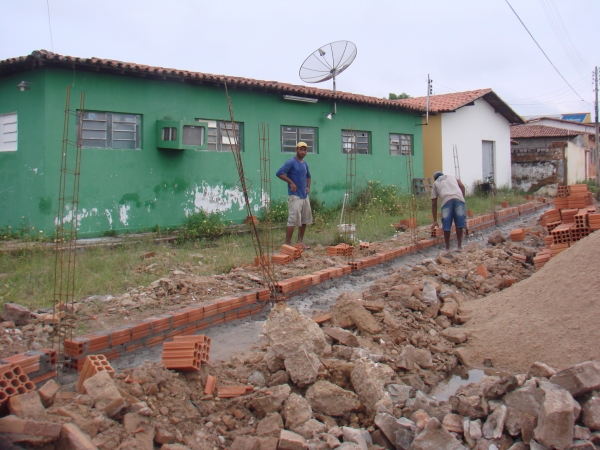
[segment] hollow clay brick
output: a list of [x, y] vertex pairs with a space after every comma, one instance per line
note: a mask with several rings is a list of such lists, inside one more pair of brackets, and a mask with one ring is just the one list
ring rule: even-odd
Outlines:
[[204, 393], [206, 395], [212, 395], [215, 389], [216, 383], [216, 377], [208, 374], [205, 386]]

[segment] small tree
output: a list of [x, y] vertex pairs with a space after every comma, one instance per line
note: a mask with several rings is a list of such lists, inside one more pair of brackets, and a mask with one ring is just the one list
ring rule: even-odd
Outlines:
[[404, 92], [400, 93], [402, 94], [389, 93], [389, 99], [391, 100], [402, 99], [406, 99], [411, 98], [413, 97]]

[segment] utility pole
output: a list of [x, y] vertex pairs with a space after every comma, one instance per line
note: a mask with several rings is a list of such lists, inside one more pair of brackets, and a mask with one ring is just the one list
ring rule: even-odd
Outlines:
[[595, 153], [595, 166], [596, 170], [595, 183], [596, 187], [600, 187], [600, 153], [599, 130], [599, 120], [598, 91], [598, 66], [596, 66], [594, 75], [595, 89]]

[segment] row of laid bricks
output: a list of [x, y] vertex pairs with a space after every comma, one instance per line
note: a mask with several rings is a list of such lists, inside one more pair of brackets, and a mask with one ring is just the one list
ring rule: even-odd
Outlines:
[[[88, 355], [95, 354], [104, 354], [109, 361], [129, 353], [161, 344], [166, 340], [179, 336], [193, 335], [206, 328], [260, 313], [266, 300], [277, 299], [277, 294], [282, 294], [287, 298], [325, 281], [346, 275], [357, 270], [363, 270], [381, 263], [443, 243], [443, 237], [440, 236], [428, 239], [421, 239], [416, 243], [351, 261], [346, 265], [320, 270], [312, 274], [286, 279], [275, 284], [276, 293], [272, 294], [268, 288], [225, 297], [206, 302], [201, 305], [187, 307], [159, 316], [146, 319], [140, 323], [106, 331], [86, 335], [65, 341], [65, 350], [71, 361], [71, 367], [81, 371]], [[494, 214], [489, 214], [470, 219], [469, 230], [488, 228], [496, 224]], [[54, 365], [46, 364], [42, 369], [46, 376], [40, 380], [39, 373], [35, 371], [35, 383], [56, 375], [56, 353], [54, 353]], [[529, 205], [524, 211], [545, 207], [544, 203]]]

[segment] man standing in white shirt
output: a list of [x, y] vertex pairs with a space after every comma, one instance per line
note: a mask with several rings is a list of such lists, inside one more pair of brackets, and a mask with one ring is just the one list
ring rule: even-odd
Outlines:
[[462, 243], [463, 231], [466, 227], [465, 187], [459, 179], [451, 175], [445, 175], [440, 171], [436, 171], [433, 176], [434, 182], [431, 192], [433, 223], [431, 227], [432, 230], [438, 227], [437, 214], [438, 196], [441, 200], [442, 229], [443, 229], [446, 249], [448, 252], [452, 225], [453, 220], [456, 228], [457, 244], [458, 251], [462, 251]]

